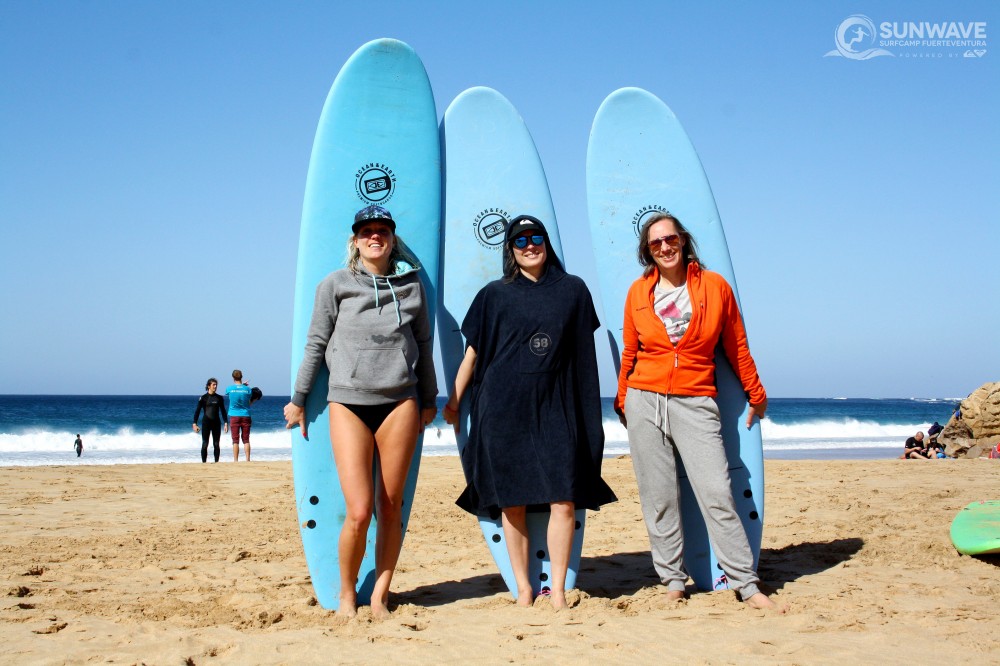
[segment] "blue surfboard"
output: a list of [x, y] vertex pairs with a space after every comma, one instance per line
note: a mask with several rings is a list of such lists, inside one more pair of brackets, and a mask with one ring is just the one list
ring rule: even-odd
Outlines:
[[[532, 214], [544, 223], [556, 254], [562, 259], [560, 237], [544, 171], [532, 139], [520, 115], [507, 99], [491, 88], [477, 87], [462, 92], [446, 110], [441, 129], [445, 167], [445, 226], [443, 242], [444, 269], [439, 312], [440, 345], [446, 380], [452, 382], [464, 355], [465, 342], [459, 328], [475, 296], [485, 284], [502, 276], [502, 250], [508, 221], [520, 214]], [[530, 547], [529, 574], [536, 595], [548, 588], [551, 575], [546, 535], [549, 513], [529, 513], [527, 520]], [[491, 554], [509, 590], [517, 598], [517, 586], [510, 563], [500, 517], [482, 517], [479, 522]], [[586, 511], [576, 510], [576, 529], [566, 581], [567, 590], [574, 587], [581, 556]], [[457, 440], [460, 451], [467, 444], [469, 423], [468, 392], [460, 405], [461, 420]]]
[[[397, 40], [380, 39], [365, 44], [353, 54], [338, 74], [328, 95], [316, 131], [305, 190], [297, 266], [292, 341], [291, 379], [293, 384], [302, 358], [318, 283], [331, 272], [343, 267], [354, 214], [365, 205], [376, 203], [389, 209], [397, 224], [397, 233], [418, 260], [433, 323], [439, 271], [441, 193], [441, 168], [436, 109], [429, 81], [421, 61], [409, 46]], [[298, 429], [292, 430], [292, 457], [295, 491], [302, 542], [316, 598], [323, 608], [338, 609], [340, 590], [338, 541], [346, 509], [332, 452], [327, 401], [328, 369], [322, 368], [306, 403], [308, 441]], [[369, 604], [375, 578], [374, 563], [376, 520], [372, 521], [367, 537], [366, 552], [359, 575], [358, 603]], [[406, 486], [402, 525], [405, 534], [419, 469], [422, 441], [418, 440]]]
[[[642, 274], [635, 256], [639, 230], [647, 217], [658, 211], [670, 211], [688, 228], [698, 243], [700, 256], [709, 269], [723, 275], [739, 298], [731, 258], [711, 188], [695, 149], [674, 113], [658, 98], [643, 89], [623, 87], [606, 98], [596, 114], [588, 146], [587, 163], [588, 213], [611, 351], [617, 369], [620, 365], [625, 296], [631, 283]], [[722, 432], [729, 464], [734, 499], [757, 563], [761, 545], [764, 505], [763, 449], [758, 422], [749, 431], [744, 427], [748, 406], [741, 384], [720, 349], [716, 357]], [[685, 472], [680, 466], [686, 570], [700, 590], [727, 589], [729, 584], [710, 546], [707, 531]]]

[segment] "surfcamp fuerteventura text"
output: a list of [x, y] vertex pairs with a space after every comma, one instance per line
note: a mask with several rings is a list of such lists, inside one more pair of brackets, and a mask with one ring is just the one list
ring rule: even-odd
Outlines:
[[987, 52], [987, 23], [983, 21], [962, 22], [884, 21], [877, 24], [865, 15], [856, 14], [847, 18], [836, 27], [834, 39], [836, 48], [823, 56], [842, 57], [853, 60], [866, 60], [882, 56], [912, 58], [962, 58], [975, 59], [984, 57]]

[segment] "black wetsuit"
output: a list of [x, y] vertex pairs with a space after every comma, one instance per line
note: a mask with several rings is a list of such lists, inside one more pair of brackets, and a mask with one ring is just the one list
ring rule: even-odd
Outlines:
[[201, 456], [203, 462], [207, 462], [209, 433], [211, 433], [213, 441], [214, 460], [218, 463], [220, 456], [220, 441], [222, 426], [228, 417], [223, 396], [216, 394], [205, 393], [199, 400], [193, 419], [193, 423], [197, 424], [200, 412], [205, 411], [201, 426], [202, 441]]

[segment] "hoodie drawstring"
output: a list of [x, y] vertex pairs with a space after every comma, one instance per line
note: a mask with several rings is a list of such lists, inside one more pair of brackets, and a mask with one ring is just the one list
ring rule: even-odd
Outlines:
[[[391, 281], [387, 278], [383, 277], [386, 282], [392, 297], [397, 317], [397, 325], [401, 325], [401, 317], [398, 300], [395, 294]], [[372, 275], [373, 281], [373, 288], [375, 292], [375, 305], [377, 309], [380, 305], [379, 298], [379, 293], [377, 283], [377, 279], [375, 275]]]
[[391, 282], [387, 279], [386, 281], [393, 299], [397, 316], [397, 325], [401, 325], [401, 317], [400, 313], [398, 300], [396, 296]]

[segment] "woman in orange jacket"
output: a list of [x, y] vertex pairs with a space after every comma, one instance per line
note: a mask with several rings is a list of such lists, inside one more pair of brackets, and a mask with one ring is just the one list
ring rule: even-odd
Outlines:
[[748, 539], [735, 510], [717, 405], [714, 354], [720, 341], [751, 402], [746, 426], [766, 412], [767, 398], [748, 348], [745, 332], [732, 289], [721, 276], [702, 268], [693, 237], [673, 215], [663, 213], [652, 216], [641, 228], [638, 255], [645, 274], [629, 288], [624, 311], [623, 350], [615, 408], [626, 427], [655, 568], [672, 599], [683, 599], [687, 576], [683, 569], [683, 538], [675, 454], [682, 460], [706, 523], [712, 545], [729, 580], [745, 602], [753, 608], [778, 608], [760, 589]]

